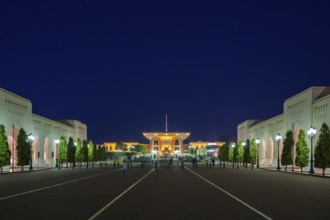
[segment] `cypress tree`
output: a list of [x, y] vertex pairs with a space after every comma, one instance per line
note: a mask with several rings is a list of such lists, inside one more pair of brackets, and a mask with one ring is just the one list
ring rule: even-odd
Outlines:
[[22, 128], [21, 128], [17, 137], [17, 165], [20, 166], [22, 171], [24, 170], [24, 166], [29, 164], [31, 156], [32, 148], [31, 144], [27, 141], [28, 138], [26, 133], [24, 129]]
[[243, 154], [244, 150], [243, 147], [243, 143], [241, 140], [238, 144], [237, 148], [236, 157], [236, 162], [241, 163], [243, 162]]
[[1, 174], [3, 171], [3, 166], [5, 166], [10, 165], [11, 151], [10, 151], [8, 143], [6, 134], [5, 133], [5, 129], [4, 125], [1, 124], [0, 127], [0, 164]]
[[67, 162], [72, 163], [74, 166], [75, 160], [75, 152], [76, 150], [74, 142], [72, 137], [69, 137], [69, 140], [67, 146]]
[[230, 143], [228, 154], [228, 162], [234, 162], [234, 149], [231, 145]]
[[95, 152], [95, 148], [94, 144], [92, 140], [89, 140], [88, 145], [88, 161], [91, 162], [92, 162], [92, 167], [94, 168]]
[[88, 168], [88, 144], [86, 140], [83, 140], [82, 147], [82, 161], [87, 163], [87, 170]]
[[294, 144], [293, 133], [290, 129], [286, 134], [286, 138], [284, 139], [283, 146], [283, 151], [281, 157], [281, 164], [285, 166], [285, 171], [287, 171], [287, 167], [288, 165], [292, 165], [293, 161], [292, 156], [292, 151]]
[[247, 168], [247, 164], [250, 163], [250, 140], [248, 139], [244, 148], [243, 159], [243, 161], [246, 165]]
[[249, 150], [250, 156], [250, 162], [252, 166], [251, 168], [253, 169], [255, 164], [256, 164], [257, 154], [257, 147], [256, 140], [253, 138], [250, 144], [250, 152]]
[[296, 152], [295, 165], [299, 166], [300, 168], [301, 173], [303, 168], [303, 167], [307, 166], [309, 162], [309, 149], [306, 142], [305, 138], [305, 134], [304, 130], [300, 129], [299, 132], [298, 138], [298, 142], [296, 144]]
[[223, 162], [227, 162], [228, 160], [228, 156], [229, 150], [228, 145], [229, 147], [228, 142], [226, 143], [222, 146], [220, 147], [219, 154], [220, 154], [219, 156], [221, 161]]
[[61, 164], [67, 162], [67, 150], [66, 141], [64, 137], [63, 136], [60, 138], [59, 149], [59, 166], [61, 166]]
[[323, 123], [321, 128], [320, 131], [319, 139], [318, 139], [314, 154], [315, 160], [315, 167], [321, 168], [322, 170], [322, 174], [324, 177], [325, 173], [325, 169], [329, 167], [330, 167], [330, 133], [329, 128], [326, 123]]
[[75, 156], [75, 161], [79, 163], [79, 167], [81, 167], [82, 157], [82, 150], [81, 141], [79, 137], [77, 140], [77, 142]]

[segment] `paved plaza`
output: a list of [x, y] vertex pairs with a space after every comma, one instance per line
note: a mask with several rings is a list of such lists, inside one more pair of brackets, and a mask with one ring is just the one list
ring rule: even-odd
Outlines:
[[125, 177], [120, 168], [107, 167], [90, 169], [56, 169], [0, 175], [0, 219], [7, 219], [126, 219], [213, 219], [217, 218], [226, 219], [328, 219], [327, 207], [330, 201], [330, 178], [323, 178], [306, 175], [293, 175], [289, 173], [271, 171], [260, 169], [234, 169], [228, 166], [224, 169], [217, 166], [210, 169], [201, 164], [197, 168], [193, 168], [189, 162], [184, 165], [174, 163], [170, 168], [166, 163], [159, 163], [157, 167], [147, 164], [142, 168], [139, 163], [129, 169]]

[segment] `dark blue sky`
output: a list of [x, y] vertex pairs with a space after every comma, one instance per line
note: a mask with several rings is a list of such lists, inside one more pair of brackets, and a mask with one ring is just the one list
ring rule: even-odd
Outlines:
[[330, 5], [328, 1], [213, 1], [185, 2], [155, 1], [151, 2], [129, 1], [104, 1], [0, 1], [0, 87], [31, 100], [34, 113], [52, 119], [76, 119], [88, 124], [88, 136], [96, 143], [121, 140], [147, 142], [141, 134], [146, 131], [165, 131], [165, 113], [168, 113], [168, 131], [191, 131], [190, 141], [201, 140], [213, 141], [224, 136], [236, 133], [237, 124], [248, 119], [265, 119], [282, 113], [284, 100], [312, 86], [330, 86], [329, 60], [330, 56]]

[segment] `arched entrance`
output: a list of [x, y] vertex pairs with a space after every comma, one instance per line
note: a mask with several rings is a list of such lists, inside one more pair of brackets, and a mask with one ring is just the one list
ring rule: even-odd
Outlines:
[[14, 171], [15, 166], [16, 168], [17, 156], [17, 151], [16, 147], [17, 143], [16, 142], [18, 134], [18, 130], [16, 126], [14, 125], [10, 128], [9, 129], [7, 139], [10, 151], [11, 151], [10, 168], [11, 171]]
[[268, 158], [269, 158], [268, 162], [268, 166], [273, 166], [274, 162], [274, 153], [273, 140], [271, 136], [268, 141]]
[[50, 138], [46, 137], [44, 142], [43, 157], [44, 164], [47, 166], [50, 166], [50, 159], [49, 161], [50, 155], [49, 143], [49, 139]]
[[264, 140], [263, 140], [261, 140], [260, 147], [260, 166], [265, 166], [266, 149], [265, 142]]
[[33, 158], [33, 166], [38, 166], [38, 152], [39, 138], [36, 134], [34, 137], [34, 139], [32, 145], [33, 156], [32, 160]]

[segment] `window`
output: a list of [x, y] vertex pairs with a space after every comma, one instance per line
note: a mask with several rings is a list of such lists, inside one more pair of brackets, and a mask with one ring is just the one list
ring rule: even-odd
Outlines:
[[154, 140], [154, 145], [159, 145], [159, 144], [158, 140]]
[[176, 139], [174, 145], [179, 145], [180, 144], [178, 139]]

